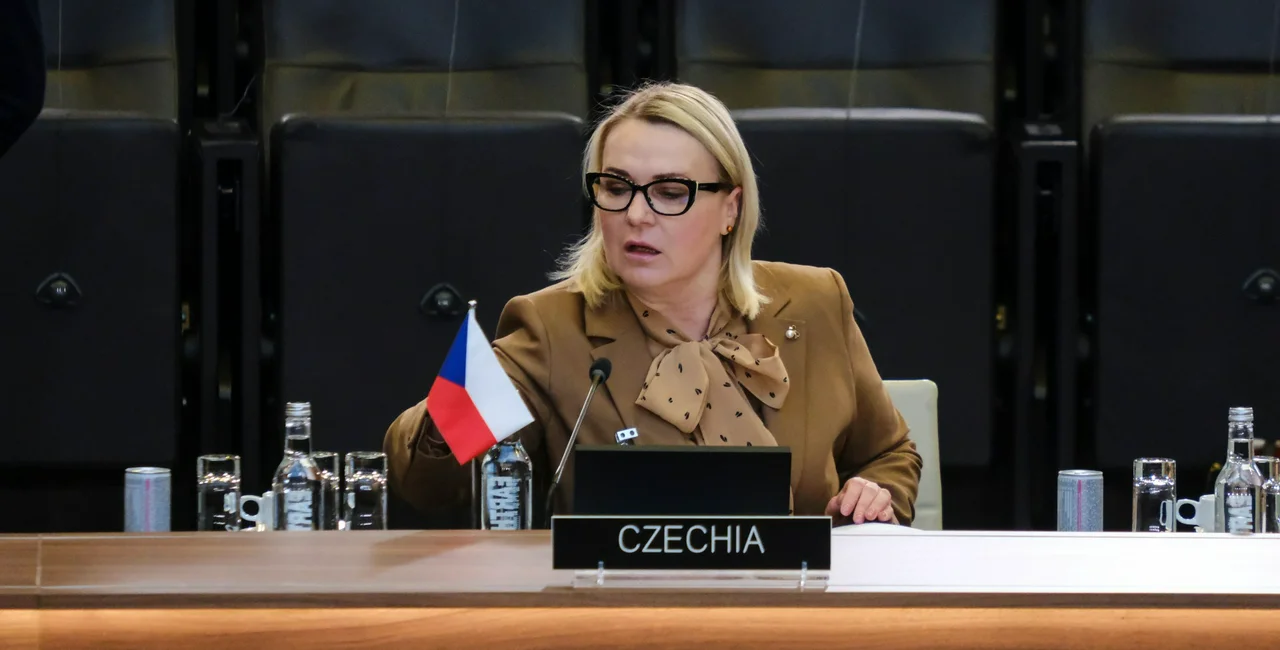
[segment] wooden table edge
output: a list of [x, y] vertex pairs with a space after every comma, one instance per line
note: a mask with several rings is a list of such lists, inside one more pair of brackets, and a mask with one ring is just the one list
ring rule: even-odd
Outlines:
[[1280, 610], [1280, 596], [1195, 594], [929, 593], [771, 592], [656, 589], [579, 589], [555, 587], [543, 591], [496, 592], [268, 593], [153, 593], [44, 589], [35, 595], [0, 595], [0, 609], [28, 608], [34, 606], [43, 609], [107, 609], [275, 608], [290, 609], [323, 607], [352, 608], [790, 608], [1097, 609], [1239, 609]]

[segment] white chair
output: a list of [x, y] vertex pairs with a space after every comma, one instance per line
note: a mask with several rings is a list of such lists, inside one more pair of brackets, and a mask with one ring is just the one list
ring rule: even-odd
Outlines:
[[923, 465], [912, 528], [923, 530], [942, 530], [942, 495], [939, 464], [937, 404], [937, 385], [929, 380], [885, 380], [885, 384], [893, 402], [906, 421], [910, 429], [910, 437], [923, 461]]

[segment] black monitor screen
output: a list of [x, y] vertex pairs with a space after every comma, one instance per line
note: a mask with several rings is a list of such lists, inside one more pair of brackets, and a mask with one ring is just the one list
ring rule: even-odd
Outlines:
[[790, 477], [791, 451], [785, 447], [602, 446], [580, 445], [574, 451], [574, 477], [573, 513], [577, 515], [666, 515], [785, 516], [790, 514]]

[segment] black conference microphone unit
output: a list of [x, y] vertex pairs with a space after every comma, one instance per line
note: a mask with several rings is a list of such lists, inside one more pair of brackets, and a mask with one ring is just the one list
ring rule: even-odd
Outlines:
[[611, 373], [611, 361], [607, 358], [599, 358], [591, 365], [590, 372], [591, 384], [578, 418], [572, 431], [548, 490], [546, 500], [546, 525], [549, 529], [554, 510], [553, 506], [554, 494], [559, 484], [569, 456], [575, 446], [580, 429], [584, 421], [588, 406], [591, 402], [598, 387], [606, 381]]

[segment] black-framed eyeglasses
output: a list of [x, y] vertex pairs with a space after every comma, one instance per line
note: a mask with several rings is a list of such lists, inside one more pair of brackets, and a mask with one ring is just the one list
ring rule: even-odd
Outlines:
[[673, 178], [658, 179], [644, 185], [638, 185], [623, 177], [608, 173], [586, 173], [585, 180], [589, 196], [596, 207], [609, 212], [622, 212], [629, 208], [637, 192], [642, 193], [654, 212], [668, 216], [679, 216], [690, 210], [699, 191], [717, 192], [731, 188], [733, 184], [720, 182], [702, 183], [687, 179]]

